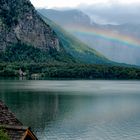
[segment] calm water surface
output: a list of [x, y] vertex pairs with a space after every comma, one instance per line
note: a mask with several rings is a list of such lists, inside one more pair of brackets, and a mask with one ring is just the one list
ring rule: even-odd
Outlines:
[[47, 80], [34, 81], [6, 80], [0, 80], [0, 99], [4, 101], [9, 107], [24, 124], [24, 125], [31, 126], [33, 130], [36, 134], [40, 140], [140, 140], [140, 81], [74, 81], [61, 81]]

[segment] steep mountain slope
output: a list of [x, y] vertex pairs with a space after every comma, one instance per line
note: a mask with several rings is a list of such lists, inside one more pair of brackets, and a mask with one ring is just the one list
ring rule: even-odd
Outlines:
[[[79, 39], [86, 43], [89, 46], [95, 49], [99, 52], [101, 53], [111, 60], [122, 63], [134, 64], [135, 65], [140, 65], [140, 54], [139, 56], [140, 50], [140, 41], [139, 43], [140, 34], [139, 25], [134, 24], [116, 25], [100, 25], [93, 23], [91, 23], [90, 19], [88, 16], [84, 16], [87, 18], [83, 18], [83, 15], [85, 15], [85, 14], [79, 11], [80, 12], [74, 12], [78, 10], [60, 11], [59, 11], [47, 9], [45, 13], [45, 9], [41, 10], [39, 9], [40, 12], [51, 19], [71, 33]], [[68, 19], [69, 23], [66, 22]], [[67, 13], [71, 13], [72, 14], [67, 14]], [[78, 18], [73, 18], [76, 17]], [[80, 18], [80, 23], [79, 21]]]
[[39, 62], [47, 62], [51, 60], [66, 61], [73, 61], [72, 57], [66, 53], [64, 49], [59, 40], [54, 32], [40, 17], [32, 5], [29, 0], [1, 0], [0, 3], [0, 61], [3, 62], [3, 61], [10, 62], [20, 61]]
[[40, 16], [36, 11], [32, 5], [29, 0], [1, 0], [0, 3], [0, 62], [41, 62], [45, 63], [60, 62], [66, 62], [68, 63], [73, 62], [92, 63], [97, 64], [101, 64], [112, 63], [107, 59], [101, 55], [93, 49], [87, 48], [89, 47], [78, 40], [71, 36], [56, 25], [46, 19], [46, 24]]
[[61, 42], [67, 52], [71, 54], [73, 57], [82, 62], [90, 64], [113, 64], [113, 62], [109, 60], [95, 50], [91, 48], [79, 40], [74, 37], [74, 36], [67, 32], [59, 26], [47, 18], [43, 16], [42, 17], [44, 20], [45, 21], [53, 28]]

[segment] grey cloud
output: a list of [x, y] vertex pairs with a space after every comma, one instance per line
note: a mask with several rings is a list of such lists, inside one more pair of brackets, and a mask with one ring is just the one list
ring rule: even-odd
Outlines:
[[118, 24], [131, 23], [135, 24], [140, 23], [140, 4], [131, 4], [123, 5], [125, 4], [116, 3], [115, 1], [109, 4], [104, 4], [84, 5], [79, 5], [78, 8], [79, 9], [86, 13], [95, 21], [102, 23], [111, 23]]

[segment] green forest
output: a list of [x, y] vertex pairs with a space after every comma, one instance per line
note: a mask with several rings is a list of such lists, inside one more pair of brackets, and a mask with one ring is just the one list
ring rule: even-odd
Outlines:
[[0, 76], [3, 77], [19, 77], [19, 69], [21, 69], [25, 74], [26, 72], [26, 77], [30, 78], [32, 74], [37, 74], [41, 77], [48, 78], [61, 78], [87, 79], [140, 79], [140, 70], [139, 68], [135, 68], [127, 67], [103, 65], [85, 64], [78, 64], [70, 63], [72, 64], [61, 63], [57, 63], [57, 62], [52, 64], [42, 63], [18, 63], [0, 63]]
[[5, 51], [0, 53], [0, 77], [18, 77], [20, 76], [19, 72], [20, 68], [21, 70], [24, 74], [25, 77], [31, 78], [33, 74], [39, 75], [40, 78], [54, 78], [85, 79], [140, 79], [140, 68], [138, 67], [133, 67], [129, 65], [116, 64], [88, 64], [78, 61], [75, 59], [70, 55], [65, 55], [65, 53], [58, 53], [55, 51], [47, 52], [40, 50], [42, 49], [35, 48], [29, 45], [25, 45], [25, 44], [20, 42], [16, 44], [8, 47], [7, 47]]

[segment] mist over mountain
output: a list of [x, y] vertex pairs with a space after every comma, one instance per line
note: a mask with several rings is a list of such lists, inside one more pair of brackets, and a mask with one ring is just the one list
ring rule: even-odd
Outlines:
[[71, 34], [55, 23], [47, 18], [43, 16], [42, 17], [42, 18], [45, 22], [49, 24], [49, 25], [56, 33], [58, 37], [65, 49], [67, 53], [71, 54], [71, 56], [72, 56], [77, 60], [78, 60], [87, 64], [106, 64], [108, 65], [113, 64], [117, 65], [117, 63], [111, 61], [106, 58], [101, 54], [94, 49], [89, 47], [89, 46], [78, 39]]
[[47, 16], [47, 18], [48, 18], [56, 22], [57, 24], [58, 22], [61, 26], [70, 25], [71, 25], [72, 22], [75, 25], [80, 25], [85, 26], [89, 25], [88, 26], [92, 24], [92, 22], [89, 16], [88, 15], [83, 13], [82, 11], [74, 9], [70, 10], [60, 11], [62, 10], [46, 9], [37, 9], [40, 13]]
[[110, 1], [110, 3], [102, 3], [91, 5], [82, 4], [77, 7], [77, 9], [78, 9], [89, 15], [94, 22], [101, 24], [124, 24], [128, 23], [135, 24], [139, 24], [140, 22], [140, 5], [139, 3], [125, 4], [119, 3], [115, 1]]
[[[135, 0], [134, 1], [134, 2], [128, 0], [128, 2], [127, 3], [123, 3], [124, 0], [109, 0], [106, 2], [102, 1], [97, 1], [93, 4], [82, 3], [75, 7], [63, 7], [61, 8], [56, 6], [56, 7], [50, 9], [53, 9], [61, 11], [70, 11], [76, 9], [82, 11], [90, 17], [92, 21], [97, 23], [100, 24], [111, 24], [116, 25], [121, 24], [125, 24], [129, 23], [134, 24], [139, 24], [140, 22], [140, 2], [135, 2]], [[48, 9], [47, 7], [46, 9]]]
[[[62, 32], [63, 37], [61, 39], [57, 34], [57, 27], [55, 30], [48, 25], [49, 20], [44, 22], [40, 15], [38, 13], [30, 2], [29, 0], [2, 0], [0, 3], [0, 62], [13, 62], [36, 63], [52, 63], [50, 64], [57, 63], [92, 63], [96, 64], [100, 63], [101, 64], [109, 63], [111, 62], [102, 55], [93, 49], [90, 48], [86, 45], [74, 37], [69, 38], [66, 34]], [[89, 22], [88, 16], [83, 15], [84, 21], [83, 25]], [[77, 17], [80, 17], [80, 12], [78, 11], [79, 15], [75, 18], [77, 22]], [[81, 21], [79, 18], [79, 24]], [[78, 60], [77, 58], [78, 55]]]
[[[69, 10], [61, 11], [46, 9], [47, 10], [43, 9], [42, 10], [38, 10], [45, 16], [46, 16], [61, 26], [87, 44], [91, 47], [95, 49], [106, 56], [108, 58], [114, 61], [131, 64], [140, 65], [139, 58], [140, 60], [140, 54], [139, 56], [140, 50], [140, 45], [138, 41], [140, 37], [140, 33], [139, 24], [130, 23], [117, 25], [109, 25], [111, 24], [104, 25], [98, 24], [94, 22], [84, 13], [80, 11], [76, 10]], [[112, 36], [114, 36], [114, 40], [113, 38]]]
[[[30, 78], [35, 75], [38, 77], [57, 78], [85, 78], [96, 79], [100, 78], [107, 79], [139, 79], [139, 71], [137, 66], [117, 63], [110, 60], [99, 52], [95, 50], [96, 46], [98, 47], [102, 39], [111, 39], [113, 42], [122, 43], [121, 39], [116, 40], [105, 36], [103, 32], [98, 32], [98, 30], [105, 31], [109, 32], [111, 26], [101, 26], [95, 23], [92, 23], [89, 17], [81, 11], [75, 10], [65, 12], [58, 15], [59, 11], [54, 12], [55, 16], [50, 16], [58, 19], [61, 24], [63, 23], [62, 27], [61, 27], [48, 18], [49, 17], [45, 14], [37, 12], [29, 0], [1, 0], [0, 3], [0, 76], [5, 77], [19, 76], [22, 77], [26, 76]], [[129, 44], [133, 44], [137, 46], [140, 41], [132, 40], [124, 43], [125, 45]], [[82, 43], [84, 39], [91, 39], [87, 36], [89, 35], [93, 38], [86, 43]], [[102, 40], [101, 50], [103, 50], [103, 44], [106, 44]], [[94, 45], [88, 45], [91, 40]], [[114, 30], [113, 25], [111, 28]], [[66, 32], [63, 28], [67, 29]], [[79, 39], [75, 37], [76, 35]], [[119, 55], [121, 53], [117, 52]]]

